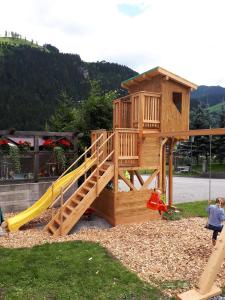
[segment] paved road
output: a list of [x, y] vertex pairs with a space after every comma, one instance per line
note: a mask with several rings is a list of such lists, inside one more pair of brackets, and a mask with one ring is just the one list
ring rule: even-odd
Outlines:
[[[209, 196], [209, 180], [204, 178], [182, 177], [174, 177], [173, 183], [174, 195], [174, 203], [180, 203], [193, 201], [208, 200]], [[211, 199], [214, 199], [219, 196], [225, 197], [225, 179], [211, 179]], [[120, 182], [119, 186], [120, 190], [128, 190], [126, 183]], [[135, 179], [135, 186], [138, 188], [140, 185], [137, 179]], [[143, 178], [145, 181], [147, 177], [144, 174]], [[154, 183], [150, 186], [154, 187]]]

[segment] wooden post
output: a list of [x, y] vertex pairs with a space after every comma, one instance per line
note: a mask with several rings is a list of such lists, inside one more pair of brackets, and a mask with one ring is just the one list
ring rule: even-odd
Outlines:
[[169, 156], [169, 190], [168, 197], [169, 199], [168, 204], [170, 208], [173, 204], [173, 152], [174, 144], [174, 140], [173, 137], [170, 141]]
[[85, 162], [85, 170], [84, 179], [85, 181], [87, 177], [86, 168], [86, 163], [87, 157], [87, 153], [86, 152], [87, 148], [86, 146], [84, 150], [85, 152], [84, 158]]
[[99, 195], [99, 185], [98, 187], [99, 182], [98, 184], [99, 178], [99, 146], [97, 146], [97, 159], [96, 174], [97, 178], [96, 187], [96, 197], [100, 196]]
[[60, 236], [62, 235], [62, 231], [63, 219], [63, 205], [64, 201], [63, 196], [63, 186], [61, 189], [60, 205]]
[[[53, 203], [54, 199], [53, 201], [54, 191], [54, 182], [51, 187], [51, 203]], [[52, 219], [54, 217], [53, 208], [52, 206]]]
[[[102, 160], [104, 160], [107, 156], [107, 143], [104, 144], [106, 145], [104, 145], [102, 150], [100, 151], [103, 151], [103, 155]], [[103, 132], [103, 144], [107, 139], [107, 132], [105, 129]]]
[[34, 139], [34, 182], [38, 182], [39, 165], [39, 136], [36, 136], [35, 134]]
[[119, 134], [118, 130], [115, 129], [114, 142], [114, 192], [118, 192], [118, 173], [119, 161], [118, 163], [120, 149], [119, 140]]
[[158, 185], [161, 191], [164, 193], [166, 192], [165, 180], [166, 174], [166, 166], [165, 147], [167, 140], [167, 138], [163, 140], [161, 140], [160, 151], [160, 172], [158, 178], [159, 182]]
[[132, 170], [130, 171], [129, 172], [130, 176], [130, 180], [133, 185], [134, 185], [134, 171]]
[[162, 159], [163, 157], [162, 166], [162, 192], [165, 193], [166, 193], [166, 145], [164, 145], [163, 150]]

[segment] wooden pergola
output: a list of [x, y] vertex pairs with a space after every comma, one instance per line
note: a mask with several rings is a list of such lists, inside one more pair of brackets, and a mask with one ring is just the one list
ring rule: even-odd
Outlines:
[[10, 130], [0, 130], [0, 137], [12, 139], [11, 138], [21, 137], [20, 138], [30, 137], [33, 139], [34, 151], [33, 149], [34, 160], [33, 167], [34, 177], [33, 181], [36, 182], [38, 181], [39, 163], [39, 155], [40, 151], [39, 146], [39, 138], [42, 137], [49, 137], [47, 138], [56, 137], [65, 137], [69, 139], [72, 143], [74, 152], [77, 153], [77, 140], [78, 136], [72, 132], [60, 132], [40, 131], [17, 131], [9, 129]]

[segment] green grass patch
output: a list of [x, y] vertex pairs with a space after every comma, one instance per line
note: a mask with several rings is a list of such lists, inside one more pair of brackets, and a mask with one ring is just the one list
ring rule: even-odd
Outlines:
[[24, 38], [20, 38], [4, 37], [0, 37], [0, 43], [7, 44], [11, 46], [20, 46], [24, 45], [29, 46], [34, 48], [38, 48], [43, 50], [43, 49], [47, 51], [48, 53], [48, 50], [43, 48], [43, 47], [31, 41], [23, 39]]
[[182, 218], [199, 217], [207, 217], [206, 208], [208, 205], [208, 201], [198, 201], [194, 202], [191, 202], [178, 204], [174, 205], [180, 210], [180, 215]]
[[130, 299], [149, 299], [153, 300], [166, 299], [158, 289], [142, 281], [133, 273], [128, 271], [119, 261], [115, 259], [102, 247], [95, 243], [76, 241], [74, 242], [47, 244], [31, 248], [17, 249], [12, 249], [0, 248], [0, 299], [14, 299], [18, 300], [35, 299], [39, 300], [46, 299], [77, 299], [81, 300], [106, 299], [115, 300]]
[[225, 104], [222, 102], [215, 105], [211, 106], [210, 106], [208, 110], [209, 110], [210, 113], [214, 113], [217, 112], [217, 113], [221, 111], [222, 110], [222, 106]]

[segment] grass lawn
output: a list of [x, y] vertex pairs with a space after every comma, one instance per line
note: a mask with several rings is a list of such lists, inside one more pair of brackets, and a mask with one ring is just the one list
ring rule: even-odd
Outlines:
[[185, 218], [194, 217], [207, 217], [207, 214], [205, 210], [208, 205], [208, 201], [198, 201], [194, 202], [191, 202], [178, 204], [174, 205], [179, 209], [181, 213], [181, 217]]
[[127, 299], [134, 300], [139, 299], [150, 300], [169, 299], [162, 296], [160, 291], [139, 279], [134, 273], [130, 272], [117, 260], [110, 256], [104, 248], [95, 243], [77, 241], [63, 243], [47, 244], [31, 248], [13, 249], [0, 248], [0, 299], [14, 299], [18, 300], [35, 299], [39, 300], [44, 299], [75, 299], [84, 300], [103, 299], [118, 300]]

